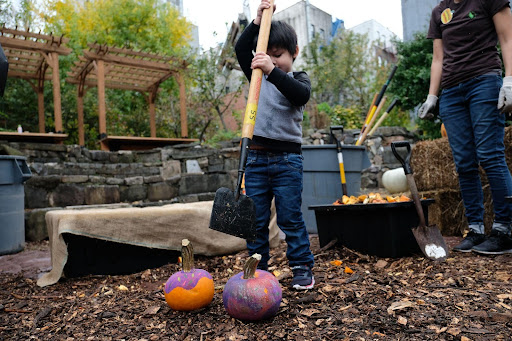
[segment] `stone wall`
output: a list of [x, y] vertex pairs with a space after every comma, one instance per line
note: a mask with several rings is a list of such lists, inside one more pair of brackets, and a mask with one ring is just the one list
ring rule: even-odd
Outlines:
[[47, 237], [44, 220], [44, 216], [47, 211], [66, 207], [79, 208], [83, 205], [112, 205], [124, 203], [143, 205], [151, 205], [178, 202], [190, 202], [214, 199], [215, 191], [220, 187], [235, 188], [239, 154], [239, 145], [236, 140], [218, 149], [196, 145], [181, 145], [144, 151], [121, 151], [111, 152], [92, 150], [76, 145], [63, 145], [32, 143], [0, 143], [3, 148], [27, 157], [27, 162], [32, 172], [32, 176], [25, 184], [26, 236], [27, 240], [40, 240]]
[[64, 145], [17, 143], [10, 143], [11, 147], [16, 149], [26, 156], [33, 176], [25, 184], [25, 208], [32, 209], [37, 208], [108, 204], [125, 202], [146, 201], [152, 202], [169, 200], [182, 201], [193, 201], [197, 198], [186, 199], [187, 197], [214, 193], [218, 187], [233, 187], [238, 159], [238, 150], [235, 146], [221, 149], [206, 148], [198, 145], [190, 146], [186, 145], [146, 151], [120, 151], [112, 152], [91, 150], [75, 145]]

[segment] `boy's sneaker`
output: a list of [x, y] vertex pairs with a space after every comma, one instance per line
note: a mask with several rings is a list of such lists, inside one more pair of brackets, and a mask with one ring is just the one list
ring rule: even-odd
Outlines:
[[472, 249], [474, 251], [481, 254], [494, 255], [498, 255], [508, 253], [512, 253], [512, 239], [505, 233], [493, 230], [492, 229], [490, 236], [483, 242]]
[[293, 289], [300, 290], [305, 290], [312, 289], [315, 283], [310, 267], [306, 265], [301, 265], [292, 267], [293, 277], [291, 285]]
[[471, 252], [474, 246], [476, 246], [480, 244], [485, 241], [485, 235], [483, 234], [476, 233], [472, 231], [470, 231], [464, 239], [463, 241], [453, 248], [454, 251], [465, 252]]

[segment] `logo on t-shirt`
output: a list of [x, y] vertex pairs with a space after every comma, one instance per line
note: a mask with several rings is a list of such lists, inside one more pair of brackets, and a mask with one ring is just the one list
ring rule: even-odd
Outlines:
[[441, 21], [443, 24], [447, 24], [448, 23], [452, 20], [454, 11], [449, 8], [448, 8], [444, 10], [441, 15]]
[[470, 11], [468, 15], [469, 18], [472, 19], [476, 17], [476, 14], [472, 11]]

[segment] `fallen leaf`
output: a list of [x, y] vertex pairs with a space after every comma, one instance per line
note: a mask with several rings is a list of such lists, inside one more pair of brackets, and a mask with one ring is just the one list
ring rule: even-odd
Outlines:
[[441, 328], [435, 325], [430, 325], [429, 324], [428, 329], [433, 330], [438, 334], [445, 332], [447, 329], [447, 327], [443, 327]]
[[144, 311], [144, 315], [154, 315], [160, 310], [160, 306], [152, 306], [150, 307], [149, 307]]
[[472, 341], [472, 340], [464, 336], [461, 336], [461, 341]]
[[337, 290], [338, 289], [333, 286], [328, 284], [327, 284], [323, 286], [322, 290], [326, 292], [327, 293], [329, 293]]
[[281, 274], [281, 272], [277, 270], [274, 270], [272, 273], [275, 277], [279, 277]]
[[310, 308], [311, 309], [307, 309], [301, 312], [301, 314], [306, 316], [310, 317], [314, 314], [316, 314], [320, 313], [320, 311], [316, 309]]
[[344, 272], [347, 274], [352, 274], [354, 272], [351, 268], [347, 267], [346, 266]]
[[342, 263], [344, 263], [340, 260], [333, 260], [335, 261], [331, 261], [330, 264], [334, 266], [341, 266]]
[[388, 315], [389, 314], [394, 314], [394, 311], [400, 310], [411, 307], [415, 307], [416, 306], [414, 302], [408, 301], [396, 301], [398, 302], [393, 302], [390, 307], [387, 308]]
[[384, 260], [380, 259], [382, 260], [377, 261], [376, 265], [375, 263], [375, 268], [381, 269], [385, 268], [388, 264], [388, 262]]

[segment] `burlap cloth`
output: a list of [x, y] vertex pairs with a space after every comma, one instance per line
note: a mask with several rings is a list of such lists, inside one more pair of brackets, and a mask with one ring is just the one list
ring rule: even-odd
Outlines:
[[[68, 250], [62, 234], [67, 233], [109, 241], [151, 248], [170, 250], [181, 250], [181, 242], [185, 237], [192, 242], [195, 254], [210, 256], [223, 255], [240, 251], [246, 248], [245, 240], [210, 229], [209, 224], [212, 208], [213, 200], [193, 203], [164, 205], [165, 206], [139, 208], [91, 209], [78, 210], [66, 209], [47, 212], [45, 217], [49, 235], [52, 269], [49, 273], [44, 274], [36, 283], [42, 287], [56, 283], [61, 278], [68, 256]], [[274, 204], [272, 208], [269, 237], [271, 247], [276, 247], [279, 242], [279, 230], [277, 226]]]

